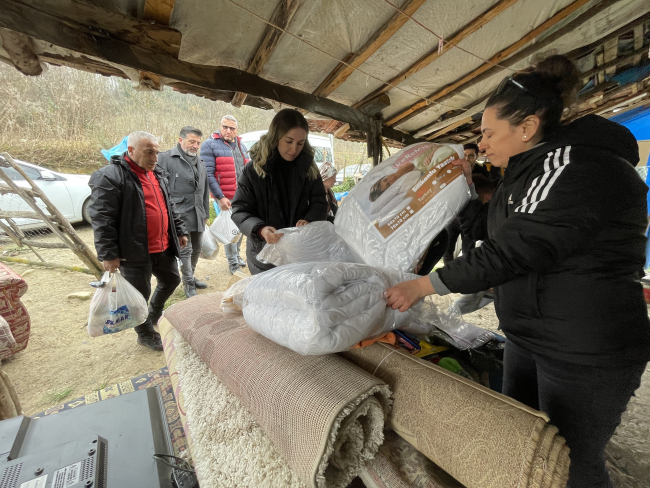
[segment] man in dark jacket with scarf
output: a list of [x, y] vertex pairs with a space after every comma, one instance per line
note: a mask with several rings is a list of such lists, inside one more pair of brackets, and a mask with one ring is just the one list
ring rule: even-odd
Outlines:
[[110, 164], [96, 171], [90, 178], [91, 200], [89, 208], [98, 258], [102, 261], [104, 269], [112, 273], [121, 267], [121, 274], [130, 283], [148, 300], [151, 294], [151, 275], [156, 277], [157, 285], [149, 305], [149, 315], [144, 323], [135, 327], [138, 338], [138, 343], [155, 350], [163, 350], [160, 335], [154, 331], [154, 326], [161, 317], [164, 305], [180, 282], [176, 258], [180, 258], [180, 250], [186, 246], [188, 238], [186, 229], [170, 198], [166, 171], [157, 166], [158, 144], [156, 137], [146, 132], [135, 132], [129, 135], [127, 152], [121, 156], [112, 156]]
[[158, 165], [169, 173], [169, 188], [172, 200], [189, 234], [188, 244], [181, 252], [181, 271], [185, 294], [189, 298], [197, 295], [196, 289], [207, 289], [207, 284], [195, 279], [194, 274], [201, 250], [201, 240], [209, 214], [209, 196], [208, 183], [205, 166], [199, 159], [198, 153], [201, 142], [202, 133], [199, 129], [187, 126], [180, 130], [179, 142], [176, 147], [159, 155]]
[[[221, 120], [221, 131], [216, 131], [201, 145], [201, 158], [205, 163], [211, 195], [218, 201], [219, 208], [223, 211], [231, 209], [231, 201], [235, 194], [244, 166], [249, 160], [247, 149], [242, 143], [237, 134], [237, 122], [234, 116], [226, 115]], [[240, 255], [242, 235], [240, 234], [237, 242], [223, 246], [231, 274], [247, 265]]]

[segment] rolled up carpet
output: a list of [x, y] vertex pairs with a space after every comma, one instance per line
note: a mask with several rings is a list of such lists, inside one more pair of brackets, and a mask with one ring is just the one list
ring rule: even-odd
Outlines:
[[391, 428], [441, 468], [468, 488], [558, 488], [566, 486], [569, 466], [569, 450], [556, 428], [548, 423], [548, 417], [544, 414], [391, 346], [377, 343], [368, 347], [344, 352], [340, 355], [386, 382], [393, 392], [393, 407], [387, 423]]
[[281, 456], [307, 487], [326, 488], [344, 488], [360, 471], [363, 465], [374, 456], [382, 442], [385, 416], [390, 404], [390, 391], [386, 385], [371, 375], [337, 356], [302, 356], [272, 342], [249, 328], [241, 316], [222, 313], [220, 309], [221, 293], [198, 296], [170, 307], [165, 314], [166, 318], [229, 391], [237, 397], [264, 430]]
[[304, 485], [283, 459], [265, 432], [238, 398], [230, 392], [164, 317], [159, 324], [160, 331], [165, 349], [165, 355], [183, 423], [201, 488], [274, 488], [278, 487], [293, 488], [304, 488]]

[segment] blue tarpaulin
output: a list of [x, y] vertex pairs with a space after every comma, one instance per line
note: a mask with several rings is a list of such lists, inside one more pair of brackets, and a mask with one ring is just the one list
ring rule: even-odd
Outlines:
[[127, 151], [127, 142], [128, 136], [125, 136], [119, 144], [107, 150], [101, 150], [102, 155], [108, 160], [114, 155], [120, 155]]
[[[650, 108], [644, 107], [639, 107], [609, 119], [627, 127], [638, 141], [646, 140], [650, 140]], [[650, 268], [650, 239], [646, 247], [646, 258], [645, 269]], [[646, 183], [650, 188], [650, 170], [646, 177]], [[650, 210], [650, 190], [648, 193], [648, 207]], [[646, 167], [650, 162], [650, 157], [646, 163]]]

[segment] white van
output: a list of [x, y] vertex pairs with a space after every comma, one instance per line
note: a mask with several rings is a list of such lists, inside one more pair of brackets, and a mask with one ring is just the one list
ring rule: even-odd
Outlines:
[[[308, 138], [310, 145], [314, 148], [315, 152], [314, 159], [318, 167], [325, 162], [334, 163], [333, 154], [333, 136], [326, 137], [308, 134]], [[241, 135], [241, 142], [249, 149], [257, 142], [258, 142], [262, 135], [266, 134], [266, 130], [251, 132]]]

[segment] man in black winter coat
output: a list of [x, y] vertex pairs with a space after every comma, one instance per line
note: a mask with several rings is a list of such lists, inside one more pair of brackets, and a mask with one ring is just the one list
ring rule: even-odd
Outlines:
[[169, 173], [169, 188], [172, 200], [189, 234], [188, 244], [181, 252], [181, 271], [185, 294], [189, 298], [197, 295], [196, 289], [207, 289], [207, 284], [196, 279], [194, 275], [201, 250], [201, 241], [207, 220], [209, 216], [209, 190], [205, 164], [200, 159], [198, 153], [201, 142], [202, 132], [195, 127], [187, 126], [181, 129], [177, 146], [168, 151], [159, 154], [158, 166]]
[[153, 328], [162, 315], [164, 304], [180, 282], [176, 258], [180, 258], [180, 250], [186, 246], [188, 238], [186, 229], [170, 197], [168, 186], [168, 173], [157, 166], [159, 147], [156, 137], [146, 132], [133, 132], [127, 140], [128, 151], [121, 156], [112, 156], [110, 164], [96, 171], [90, 178], [91, 200], [89, 208], [98, 258], [102, 261], [105, 270], [114, 273], [119, 267], [123, 277], [137, 289], [148, 302], [151, 292], [151, 275], [156, 277], [157, 285], [149, 305], [149, 315], [144, 323], [135, 327], [138, 338], [138, 343], [155, 350], [162, 350], [161, 337]]

